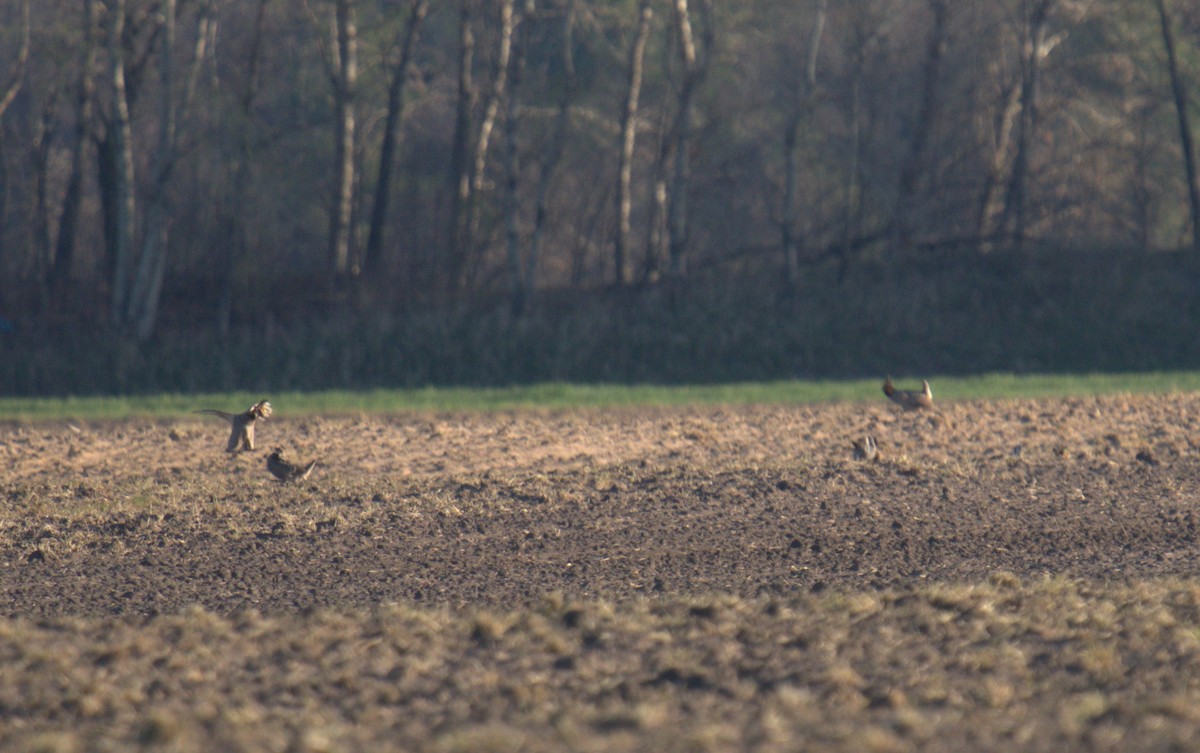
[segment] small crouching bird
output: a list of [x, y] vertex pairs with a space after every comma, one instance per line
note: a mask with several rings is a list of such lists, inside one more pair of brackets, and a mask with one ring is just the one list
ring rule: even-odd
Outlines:
[[215, 415], [225, 419], [231, 424], [231, 432], [225, 452], [235, 453], [241, 450], [253, 451], [254, 447], [255, 427], [256, 423], [269, 417], [272, 413], [272, 408], [268, 400], [262, 400], [241, 413], [233, 414], [222, 411], [210, 409], [203, 409], [195, 411], [197, 413]]
[[867, 462], [875, 461], [878, 457], [878, 449], [875, 438], [869, 434], [860, 439], [852, 441], [853, 455], [854, 460], [869, 461]]
[[306, 464], [293, 462], [282, 448], [275, 448], [266, 459], [267, 468], [275, 478], [284, 483], [303, 480], [308, 477], [319, 461], [315, 459]]
[[922, 391], [908, 390], [899, 390], [894, 387], [889, 375], [885, 381], [882, 388], [885, 395], [893, 402], [908, 410], [928, 409], [933, 407], [933, 397], [928, 380], [923, 380], [923, 387]]

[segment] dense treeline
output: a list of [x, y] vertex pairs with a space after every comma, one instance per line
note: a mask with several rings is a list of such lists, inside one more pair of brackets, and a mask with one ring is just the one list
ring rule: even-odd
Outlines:
[[[765, 279], [796, 296], [868, 285], [857, 270], [915, 258], [953, 259], [958, 270], [1001, 252], [1009, 262], [1063, 249], [1121, 249], [1134, 261], [1151, 251], [1200, 245], [1200, 194], [1192, 135], [1200, 93], [1200, 6], [1179, 0], [749, 0], [541, 0], [303, 0], [9, 0], [0, 7], [0, 303], [10, 356], [32, 332], [42, 344], [95, 336], [145, 354], [177, 334], [226, 344], [270, 330], [311, 338], [325, 320], [365, 322], [396, 337], [475, 324], [475, 338], [501, 320], [510, 331], [579, 318], [586, 305], [666, 323], [670, 301], [717, 295], [724, 285], [750, 300]], [[404, 372], [402, 379], [518, 380], [520, 367], [495, 375], [483, 367], [447, 375]], [[556, 326], [538, 336], [585, 337]], [[703, 331], [702, 320], [672, 324]]]

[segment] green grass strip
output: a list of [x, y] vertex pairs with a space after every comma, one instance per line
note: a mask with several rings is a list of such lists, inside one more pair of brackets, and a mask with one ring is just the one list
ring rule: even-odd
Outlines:
[[[422, 411], [475, 411], [654, 405], [767, 404], [871, 401], [880, 399], [881, 378], [864, 380], [780, 381], [775, 382], [677, 386], [552, 383], [494, 388], [431, 388], [387, 390], [260, 393], [247, 392], [194, 395], [172, 394], [120, 397], [0, 398], [0, 420], [111, 419], [134, 417], [179, 417], [201, 406], [237, 411], [265, 396], [290, 415]], [[1181, 372], [1067, 375], [1030, 375], [994, 374], [960, 377], [929, 377], [937, 400], [1057, 397], [1128, 393], [1165, 393], [1200, 390], [1200, 372]], [[919, 378], [895, 376], [900, 388], [919, 387]]]

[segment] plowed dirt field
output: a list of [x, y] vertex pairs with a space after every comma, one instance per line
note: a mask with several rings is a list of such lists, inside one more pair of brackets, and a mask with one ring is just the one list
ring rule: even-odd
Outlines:
[[[290, 417], [285, 404], [259, 430], [255, 452], [225, 456], [226, 424], [210, 416], [155, 422], [7, 424], [0, 432], [0, 748], [52, 750], [215, 749], [278, 750], [1167, 750], [1200, 739], [1200, 395], [945, 403], [928, 412], [901, 412], [886, 404], [648, 408], [538, 412]], [[264, 455], [276, 446], [320, 463], [307, 481], [280, 485], [265, 470]], [[876, 463], [851, 459], [850, 441], [870, 433], [881, 447]]]

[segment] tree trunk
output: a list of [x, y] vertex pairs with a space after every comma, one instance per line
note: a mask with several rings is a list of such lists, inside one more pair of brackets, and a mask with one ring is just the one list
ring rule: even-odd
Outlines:
[[77, 97], [77, 122], [74, 142], [71, 146], [71, 162], [58, 225], [58, 231], [53, 260], [47, 280], [55, 307], [63, 300], [67, 292], [74, 254], [76, 234], [82, 201], [84, 172], [95, 98], [95, 82], [93, 76], [97, 55], [96, 34], [99, 21], [99, 3], [95, 0], [84, 0], [83, 29], [80, 76]]
[[467, 208], [471, 198], [471, 175], [468, 165], [472, 104], [474, 89], [472, 72], [475, 44], [471, 23], [473, 0], [461, 0], [459, 27], [459, 57], [455, 122], [450, 159], [451, 204], [447, 224], [448, 230], [442, 263], [438, 267], [440, 282], [448, 288], [452, 289], [472, 240], [468, 236]]
[[354, 0], [335, 0], [332, 30], [334, 59], [331, 64], [331, 77], [333, 86], [335, 114], [335, 180], [330, 213], [329, 252], [331, 270], [337, 278], [347, 274], [356, 275], [360, 272], [353, 241], [353, 218], [356, 180], [355, 163], [357, 63], [357, 37]]
[[403, 31], [403, 41], [398, 40], [399, 56], [390, 68], [386, 115], [380, 152], [379, 165], [364, 260], [364, 268], [370, 275], [378, 274], [382, 265], [382, 249], [387, 220], [390, 213], [390, 195], [396, 148], [399, 137], [399, 126], [402, 119], [404, 102], [403, 96], [409, 68], [421, 25], [428, 11], [428, 0], [410, 0], [408, 18]]
[[485, 186], [487, 160], [491, 142], [491, 137], [507, 85], [512, 49], [514, 12], [515, 0], [499, 0], [499, 36], [497, 42], [497, 51], [491, 81], [478, 131], [474, 141], [473, 165], [471, 173], [470, 188], [465, 209], [465, 221], [468, 227], [467, 237], [470, 241], [463, 250], [465, 263], [456, 282], [460, 288], [472, 288], [476, 250], [474, 240], [479, 237], [479, 196]]
[[268, 0], [258, 0], [246, 69], [246, 86], [237, 98], [237, 111], [246, 128], [236, 129], [233, 164], [226, 173], [227, 189], [220, 211], [222, 219], [220, 224], [225, 240], [220, 251], [221, 276], [220, 291], [216, 314], [217, 329], [222, 338], [228, 337], [231, 329], [235, 299], [237, 295], [238, 271], [245, 253], [245, 214], [242, 210], [248, 186], [249, 167], [252, 156], [252, 143], [249, 128], [258, 92], [258, 80]]
[[1055, 0], [1039, 0], [1028, 13], [1024, 22], [1024, 37], [1022, 59], [1022, 74], [1018, 126], [1012, 170], [1005, 196], [1002, 228], [1010, 235], [1015, 246], [1020, 249], [1026, 239], [1027, 229], [1028, 190], [1030, 157], [1037, 121], [1042, 61], [1048, 52], [1046, 37], [1046, 23], [1049, 10]]
[[[135, 337], [139, 342], [150, 339], [156, 325], [162, 286], [165, 274], [169, 229], [169, 210], [164, 200], [154, 200], [147, 203], [142, 255], [128, 317]], [[175, 0], [165, 0], [166, 4]]]
[[1041, 0], [1031, 8], [1026, 5], [1021, 29], [1020, 78], [1007, 91], [988, 159], [988, 169], [976, 224], [980, 251], [987, 254], [999, 239], [1007, 235], [1010, 243], [1020, 247], [1025, 237], [1028, 174], [1031, 145], [1036, 127], [1041, 64], [1059, 40], [1046, 36], [1046, 19], [1054, 0]]
[[629, 249], [631, 230], [632, 198], [632, 168], [637, 129], [639, 101], [642, 85], [644, 57], [653, 11], [649, 0], [639, 0], [638, 23], [630, 53], [625, 101], [621, 113], [617, 194], [618, 224], [614, 247], [615, 285], [621, 287], [627, 283], [627, 269], [629, 265]]
[[799, 257], [799, 246], [796, 229], [797, 219], [797, 147], [803, 115], [811, 108], [817, 84], [816, 77], [820, 43], [827, 14], [827, 0], [818, 0], [816, 15], [810, 37], [808, 60], [802, 86], [796, 94], [785, 128], [784, 141], [784, 192], [781, 225], [781, 242], [784, 253], [787, 279], [790, 285], [796, 285], [800, 280]]
[[993, 249], [998, 228], [998, 222], [1004, 211], [1003, 194], [1002, 190], [1009, 167], [1009, 158], [1015, 129], [1021, 109], [1021, 86], [1014, 84], [1008, 89], [996, 133], [993, 138], [983, 194], [980, 204], [977, 231], [980, 253], [988, 253]]
[[513, 43], [514, 13], [515, 0], [500, 0], [500, 24], [497, 53], [492, 82], [484, 108], [484, 112], [475, 144], [472, 183], [473, 193], [477, 193], [483, 186], [491, 135], [507, 85]]
[[937, 117], [942, 60], [946, 44], [946, 19], [948, 12], [948, 0], [928, 0], [932, 15], [933, 25], [928, 38], [920, 101], [908, 152], [901, 167], [897, 188], [894, 213], [890, 224], [894, 242], [898, 248], [906, 249], [910, 246], [913, 227], [911, 214], [916, 203], [914, 194], [921, 170], [928, 167], [924, 162], [926, 147]]
[[159, 93], [159, 139], [152, 162], [150, 186], [147, 195], [141, 252], [130, 292], [125, 318], [138, 340], [147, 340], [154, 331], [164, 274], [170, 221], [169, 192], [172, 172], [177, 159], [177, 110], [174, 96], [175, 78], [174, 60], [175, 54], [177, 0], [163, 0], [161, 8], [162, 17], [160, 61], [161, 89]]
[[[50, 163], [56, 140], [56, 124], [57, 94], [52, 94], [43, 105], [29, 149], [29, 158], [32, 170], [32, 187], [34, 207], [33, 230], [34, 253], [36, 257], [36, 268], [39, 274], [45, 277], [49, 276], [54, 259], [51, 227], [54, 223], [51, 196], [50, 198], [51, 172]], [[0, 189], [5, 193], [0, 202], [7, 201], [8, 187], [0, 183]], [[48, 302], [43, 298], [43, 314], [49, 312]]]
[[31, 30], [30, 25], [30, 0], [23, 0], [22, 7], [22, 37], [21, 46], [9, 81], [5, 84], [0, 92], [0, 120], [2, 120], [5, 113], [19, 92], [23, 84], [30, 51]]
[[694, 36], [688, 0], [674, 0], [673, 7], [676, 33], [683, 70], [683, 79], [678, 99], [676, 118], [672, 129], [674, 162], [667, 208], [668, 252], [668, 274], [672, 277], [682, 276], [686, 271], [686, 254], [688, 242], [688, 196], [690, 184], [691, 137], [694, 96], [707, 70], [711, 48], [713, 29], [710, 0], [700, 0], [699, 6], [702, 16], [703, 50], [698, 50]]
[[113, 279], [112, 288], [112, 316], [114, 325], [120, 329], [125, 325], [125, 314], [128, 302], [135, 212], [134, 177], [130, 117], [125, 75], [125, 56], [122, 38], [126, 17], [125, 0], [111, 0], [108, 38], [113, 106], [111, 130], [107, 137], [108, 158], [111, 162], [111, 234]]
[[541, 241], [546, 223], [549, 188], [551, 178], [564, 151], [570, 120], [570, 105], [575, 95], [574, 35], [575, 0], [566, 0], [563, 10], [563, 39], [562, 56], [564, 83], [560, 92], [557, 113], [552, 137], [540, 165], [539, 178], [536, 192], [534, 225], [530, 237], [528, 254], [523, 272], [524, 286], [528, 296], [533, 296], [540, 253]]
[[1160, 20], [1162, 36], [1167, 55], [1167, 62], [1178, 126], [1186, 180], [1188, 191], [1191, 215], [1193, 249], [1200, 253], [1200, 183], [1197, 176], [1196, 157], [1188, 111], [1187, 93], [1183, 79], [1179, 71], [1172, 23], [1165, 0], [1157, 0], [1157, 7]]
[[844, 194], [841, 222], [841, 236], [838, 253], [839, 283], [844, 277], [848, 268], [853, 238], [860, 236], [863, 212], [863, 198], [861, 166], [863, 147], [861, 90], [865, 61], [861, 50], [855, 57], [850, 84], [848, 138], [850, 146], [846, 162]]
[[668, 218], [668, 189], [666, 172], [670, 148], [670, 140], [665, 132], [665, 125], [660, 125], [660, 143], [658, 147], [659, 157], [653, 165], [652, 178], [652, 194], [650, 206], [650, 214], [646, 227], [646, 252], [639, 280], [641, 284], [651, 283], [662, 275], [667, 265], [665, 261], [668, 254], [669, 231], [667, 226]]
[[520, 200], [520, 166], [518, 138], [519, 125], [517, 103], [522, 77], [524, 61], [524, 46], [521, 35], [521, 18], [510, 6], [509, 11], [512, 15], [508, 20], [512, 37], [512, 49], [507, 92], [503, 98], [504, 122], [504, 162], [505, 188], [503, 209], [506, 253], [510, 276], [510, 306], [515, 315], [521, 315], [524, 311], [529, 292], [526, 287], [526, 281], [519, 228]]
[[[0, 121], [2, 121], [5, 113], [20, 91], [24, 83], [25, 75], [30, 49], [31, 32], [29, 0], [22, 2], [22, 37], [21, 46], [10, 79], [0, 91]], [[7, 214], [7, 200], [9, 195], [7, 166], [3, 159], [3, 149], [0, 148], [0, 261], [5, 257], [4, 219]], [[35, 264], [40, 278], [43, 269], [42, 260], [49, 244], [39, 242], [35, 249]], [[45, 300], [46, 286], [42, 285], [39, 292]], [[3, 145], [4, 135], [0, 128], [0, 147]], [[39, 226], [45, 228], [39, 219]]]
[[[133, 256], [132, 223], [120, 219], [122, 204], [133, 208], [132, 168], [116, 168], [113, 183], [119, 198], [129, 194], [126, 201], [118, 203], [115, 233], [128, 232], [128, 242], [117, 242], [114, 275], [121, 285], [114, 285], [114, 319], [118, 329], [131, 334], [138, 340], [147, 340], [154, 332], [166, 267], [169, 230], [172, 214], [170, 202], [173, 169], [179, 157], [177, 127], [182, 113], [176, 99], [175, 47], [177, 35], [176, 10], [178, 0], [163, 0], [158, 9], [156, 34], [159, 44], [158, 64], [160, 73], [158, 140], [150, 165], [150, 177], [146, 190], [145, 212], [140, 253]], [[117, 105], [117, 124], [110, 138], [114, 140], [113, 151], [118, 163], [131, 160], [132, 146], [128, 126], [128, 110], [119, 106], [126, 100], [122, 76], [114, 75], [114, 100]], [[210, 37], [205, 28], [210, 18], [211, 4], [201, 5], [193, 66], [189, 78], [196, 79]], [[110, 32], [119, 41], [123, 12], [115, 16]], [[123, 11], [122, 0], [118, 0], [118, 9]], [[113, 64], [119, 70], [124, 66]]]

